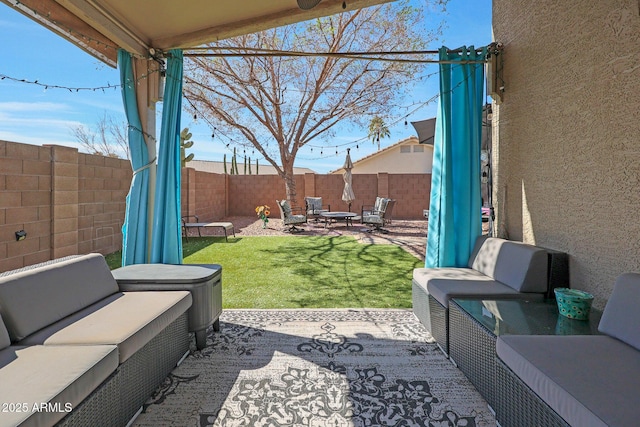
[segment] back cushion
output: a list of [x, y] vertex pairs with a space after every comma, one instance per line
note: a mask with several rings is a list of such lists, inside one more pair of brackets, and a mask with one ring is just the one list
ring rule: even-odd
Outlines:
[[526, 292], [543, 293], [547, 291], [548, 283], [548, 255], [545, 250], [537, 247], [519, 242], [510, 241], [498, 238], [480, 236], [477, 241], [469, 262], [468, 266], [520, 292]]
[[314, 211], [321, 210], [322, 208], [322, 198], [320, 197], [306, 197], [305, 200], [307, 201], [307, 205], [308, 209]]
[[7, 347], [11, 344], [10, 338], [7, 330], [2, 320], [2, 317], [0, 317], [0, 350]]
[[279, 202], [281, 206], [285, 216], [289, 216], [292, 214], [292, 210], [290, 205], [288, 201], [286, 200], [284, 200]]
[[618, 339], [640, 350], [640, 309], [640, 274], [636, 273], [626, 273], [619, 276], [616, 280], [613, 291], [606, 305], [598, 327], [599, 331], [603, 333]]
[[19, 341], [34, 332], [98, 301], [120, 290], [103, 256], [99, 254], [91, 254], [72, 259], [5, 276], [0, 278], [0, 311], [12, 341]]

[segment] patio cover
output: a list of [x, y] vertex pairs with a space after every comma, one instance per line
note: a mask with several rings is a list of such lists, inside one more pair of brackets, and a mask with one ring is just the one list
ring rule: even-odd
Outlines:
[[135, 55], [148, 58], [152, 49], [156, 52], [165, 52], [171, 49], [186, 49], [219, 40], [347, 11], [389, 2], [393, 0], [346, 0], [346, 9], [343, 9], [343, 0], [323, 0], [309, 10], [300, 9], [296, 0], [242, 0], [241, 5], [235, 0], [191, 0], [187, 2], [167, 0], [0, 0], [60, 35], [111, 66], [116, 67], [117, 49], [121, 48]]

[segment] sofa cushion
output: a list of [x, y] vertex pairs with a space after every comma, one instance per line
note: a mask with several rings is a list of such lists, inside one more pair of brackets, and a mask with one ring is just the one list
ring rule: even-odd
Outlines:
[[36, 331], [88, 306], [118, 291], [118, 286], [109, 269], [103, 256], [99, 254], [91, 254], [1, 277], [0, 278], [0, 311], [12, 341], [17, 342]]
[[433, 296], [443, 307], [448, 307], [449, 299], [457, 297], [483, 298], [487, 298], [499, 296], [507, 298], [512, 297], [522, 297], [515, 290], [502, 284], [475, 270], [467, 268], [419, 268], [413, 270], [413, 283], [422, 288], [429, 294]]
[[[0, 413], [0, 424], [5, 425], [38, 426], [48, 426], [53, 425], [67, 414], [68, 410], [75, 408], [118, 368], [117, 348], [113, 346], [13, 346], [0, 351], [0, 402], [8, 404], [19, 404], [26, 412], [13, 409]], [[50, 402], [56, 406], [40, 411], [33, 411], [42, 403]]]
[[640, 393], [640, 352], [620, 341], [604, 335], [586, 336], [527, 336], [508, 335], [497, 338], [496, 351], [501, 360], [558, 414], [572, 426], [626, 426], [637, 425], [640, 414], [636, 398]]
[[125, 292], [112, 295], [89, 307], [39, 331], [23, 340], [20, 344], [70, 345], [78, 344], [93, 345], [110, 344], [118, 346], [120, 364], [124, 362], [182, 314], [191, 306], [192, 300], [191, 293], [187, 291], [145, 291], [143, 292]]
[[11, 344], [10, 338], [7, 330], [2, 320], [2, 318], [0, 315], [0, 350], [7, 347]]
[[640, 309], [640, 274], [636, 273], [626, 273], [619, 276], [616, 280], [613, 291], [606, 305], [598, 328], [600, 332], [616, 338], [640, 350]]
[[476, 242], [476, 245], [469, 260], [468, 266], [520, 292], [543, 293], [547, 291], [548, 283], [548, 254], [544, 249], [519, 242], [515, 242], [497, 238], [480, 236]]
[[496, 299], [494, 298], [523, 298], [522, 294], [499, 282], [491, 280], [480, 280], [464, 279], [460, 280], [432, 279], [427, 286], [428, 293], [434, 297], [437, 301], [445, 307], [448, 307], [450, 298]]

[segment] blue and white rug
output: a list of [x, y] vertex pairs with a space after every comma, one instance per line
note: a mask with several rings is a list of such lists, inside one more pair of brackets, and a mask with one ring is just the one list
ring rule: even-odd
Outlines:
[[428, 333], [409, 310], [226, 310], [221, 317], [221, 332], [209, 332], [207, 349], [193, 352], [169, 377], [162, 388], [148, 401], [134, 425], [139, 426], [433, 426], [487, 427], [497, 425], [484, 400], [461, 372], [450, 363], [436, 347]]

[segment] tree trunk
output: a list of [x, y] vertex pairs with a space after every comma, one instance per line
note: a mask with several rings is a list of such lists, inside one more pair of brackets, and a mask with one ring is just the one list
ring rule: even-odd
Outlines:
[[283, 177], [285, 181], [286, 197], [290, 203], [292, 207], [297, 207], [297, 195], [295, 179], [293, 171], [293, 162], [284, 162], [283, 169], [284, 175]]

